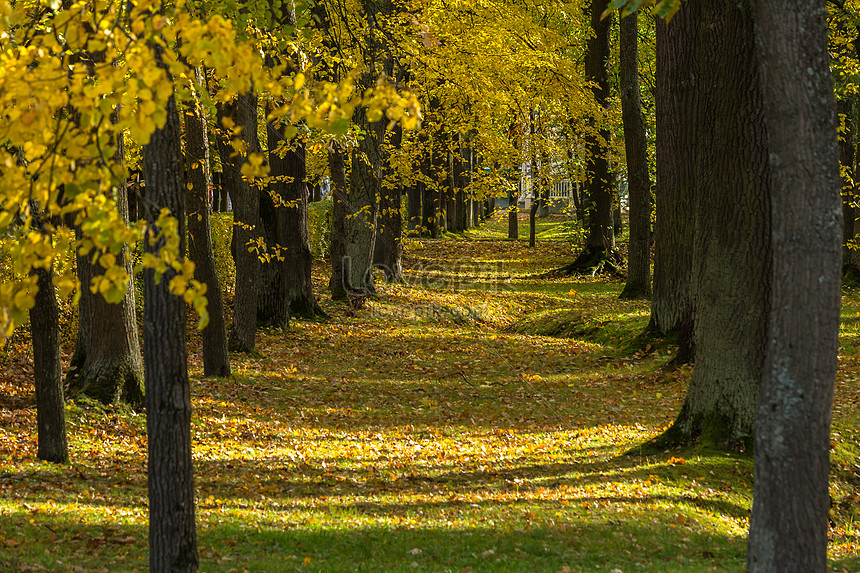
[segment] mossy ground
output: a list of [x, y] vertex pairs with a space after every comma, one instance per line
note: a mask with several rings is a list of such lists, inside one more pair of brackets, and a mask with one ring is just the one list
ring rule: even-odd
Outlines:
[[[293, 323], [289, 332], [261, 331], [258, 357], [233, 356], [233, 379], [203, 379], [198, 336], [191, 335], [194, 456], [201, 571], [549, 571], [743, 571], [752, 486], [752, 460], [749, 454], [725, 453], [700, 447], [637, 455], [637, 447], [661, 432], [677, 416], [690, 374], [690, 367], [662, 370], [675, 349], [638, 338], [648, 319], [648, 302], [617, 300], [622, 282], [590, 277], [539, 278], [573, 259], [575, 244], [559, 216], [540, 223], [537, 249], [529, 249], [524, 242], [496, 240], [506, 230], [503, 217], [462, 238], [406, 242], [406, 284], [380, 286], [381, 297], [349, 317], [346, 306], [321, 298], [330, 321]], [[72, 464], [60, 468], [35, 460], [35, 412], [26, 351], [7, 356], [0, 386], [0, 570], [125, 571], [146, 570], [147, 540], [145, 417], [130, 410], [74, 401], [67, 408]], [[831, 554], [833, 570], [860, 570], [858, 517], [858, 404], [860, 400], [860, 295], [846, 288], [843, 309], [842, 347], [834, 413]], [[323, 292], [327, 268], [323, 262], [315, 268], [318, 292]]]

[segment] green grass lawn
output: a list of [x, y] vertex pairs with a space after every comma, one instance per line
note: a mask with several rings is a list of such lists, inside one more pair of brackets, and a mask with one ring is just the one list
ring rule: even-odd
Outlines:
[[[538, 248], [506, 239], [506, 220], [500, 216], [465, 238], [408, 241], [405, 250], [406, 284], [380, 286], [381, 296], [352, 316], [322, 295], [322, 305], [332, 318], [324, 322], [294, 322], [288, 332], [261, 331], [258, 357], [233, 356], [233, 379], [203, 379], [198, 335], [191, 335], [194, 458], [201, 571], [339, 571], [526, 572], [743, 571], [752, 487], [752, 459], [749, 452], [722, 453], [698, 447], [644, 455], [638, 447], [671, 424], [683, 400], [691, 369], [663, 370], [673, 351], [666, 345], [644, 348], [638, 336], [648, 320], [648, 302], [617, 301], [621, 281], [590, 277], [545, 278], [542, 274], [573, 259], [572, 225], [559, 215], [541, 223]], [[35, 409], [25, 352], [5, 359], [0, 386], [0, 571], [142, 571], [147, 569], [146, 440], [144, 415], [77, 400], [67, 408], [72, 464], [61, 468], [35, 460]], [[831, 554], [832, 570], [860, 571], [857, 452], [860, 295], [846, 288], [843, 309], [842, 349], [834, 413]], [[322, 262], [314, 269], [319, 293], [323, 293], [328, 268]]]

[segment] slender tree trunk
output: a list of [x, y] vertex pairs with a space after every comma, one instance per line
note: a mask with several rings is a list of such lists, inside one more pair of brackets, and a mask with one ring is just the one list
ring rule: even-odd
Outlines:
[[620, 91], [625, 137], [625, 145], [628, 179], [629, 215], [630, 231], [627, 280], [621, 298], [631, 299], [651, 297], [650, 260], [650, 183], [648, 175], [646, 133], [641, 107], [638, 67], [638, 11], [620, 20]]
[[[144, 350], [148, 451], [149, 531], [150, 570], [154, 572], [196, 572], [198, 567], [191, 439], [191, 406], [189, 382], [187, 371], [185, 305], [183, 298], [170, 293], [170, 280], [174, 273], [171, 269], [157, 281], [154, 269], [145, 269], [144, 274], [145, 306], [144, 311]], [[183, 169], [181, 158], [179, 117], [175, 101], [172, 95], [167, 103], [167, 119], [163, 128], [157, 129], [143, 151], [142, 165], [147, 188], [147, 198], [153, 206], [148, 212], [148, 224], [153, 226], [160, 210], [165, 207], [180, 221], [184, 221], [183, 190]], [[162, 240], [153, 245], [144, 240], [145, 251], [156, 254], [164, 244]]]
[[[241, 177], [241, 167], [245, 158], [239, 155], [233, 156], [228, 152], [227, 160], [221, 159], [224, 166], [224, 177], [231, 182], [233, 203], [234, 219], [232, 247], [234, 251], [236, 274], [233, 321], [229, 332], [228, 345], [231, 350], [242, 352], [253, 352], [255, 348], [255, 338], [257, 323], [257, 286], [259, 261], [256, 243], [259, 237], [259, 192]], [[236, 125], [241, 127], [241, 136], [247, 147], [247, 153], [259, 152], [256, 129], [257, 123], [257, 97], [252, 93], [238, 95], [230, 110]]]
[[[697, 362], [682, 411], [665, 438], [682, 441], [698, 438], [722, 448], [752, 441], [758, 392], [767, 337], [770, 256], [769, 177], [767, 139], [762, 117], [762, 104], [758, 69], [746, 64], [756, 58], [754, 29], [748, 0], [739, 3], [703, 1], [699, 22], [702, 51], [700, 65], [700, 89], [704, 98], [700, 110], [706, 119], [696, 119], [700, 139], [706, 133], [713, 134], [699, 157], [696, 176], [701, 188], [697, 204], [694, 262], [696, 317], [694, 328]], [[713, 129], [707, 132], [703, 127], [713, 118]]]
[[829, 492], [828, 485], [831, 416], [837, 360], [840, 313], [840, 255], [841, 217], [833, 83], [829, 65], [826, 13], [823, 3], [794, 0], [777, 4], [753, 0], [759, 35], [759, 58], [773, 183], [771, 199], [773, 250], [771, 310], [756, 432], [754, 497], [748, 545], [747, 570], [753, 573], [826, 572], [827, 566]]
[[[209, 146], [205, 115], [200, 105], [190, 104], [185, 116], [186, 150], [186, 203], [188, 207], [188, 239], [189, 257], [195, 264], [195, 279], [207, 285], [206, 295], [208, 302], [209, 324], [202, 330], [202, 343], [204, 376], [229, 377], [230, 373], [225, 317], [221, 286], [216, 273], [211, 234], [209, 202]], [[206, 89], [201, 69], [195, 70], [197, 89]]]
[[424, 194], [425, 183], [420, 181], [414, 181], [407, 189], [407, 233], [411, 236], [419, 235], [422, 224], [422, 198]]
[[[117, 304], [109, 304], [100, 293], [94, 294], [88, 288], [94, 276], [102, 274], [104, 270], [100, 265], [93, 265], [90, 257], [77, 255], [76, 260], [78, 278], [82, 286], [79, 303], [79, 320], [76, 347], [67, 372], [66, 381], [70, 395], [84, 394], [106, 404], [124, 402], [134, 407], [142, 407], [144, 402], [143, 369], [135, 309], [135, 295], [133, 285], [129, 286], [123, 299]], [[117, 208], [124, 220], [129, 221], [128, 194], [123, 184], [117, 191]], [[132, 266], [128, 256], [128, 249], [124, 246], [117, 261], [131, 277]], [[120, 161], [125, 160], [124, 142], [121, 138], [117, 143], [115, 158]]]
[[655, 226], [653, 294], [649, 329], [663, 336], [677, 334], [679, 345], [678, 362], [683, 363], [692, 359], [694, 311], [692, 279], [696, 202], [696, 160], [700, 146], [705, 146], [701, 139], [708, 136], [709, 131], [700, 131], [696, 122], [702, 106], [699, 54], [701, 46], [698, 36], [698, 23], [701, 17], [702, 0], [690, 0], [684, 3], [668, 25], [661, 19], [657, 19], [656, 90], [656, 118], [660, 128], [656, 133], [657, 184], [655, 190], [656, 222]]
[[333, 143], [328, 156], [329, 165], [332, 182], [332, 197], [333, 201], [332, 212], [331, 254], [332, 272], [329, 284], [332, 299], [337, 300], [346, 299], [349, 290], [347, 282], [348, 278], [347, 271], [348, 263], [346, 247], [345, 228], [347, 211], [345, 202], [347, 194], [347, 187], [344, 151], [337, 143]]
[[[402, 245], [403, 225], [401, 211], [402, 191], [400, 187], [387, 186], [381, 188], [379, 208], [378, 228], [374, 256], [374, 265], [383, 270], [386, 280], [396, 282], [402, 282]], [[402, 130], [398, 126], [390, 137], [391, 145], [399, 149], [402, 143]]]
[[35, 296], [35, 304], [30, 310], [30, 330], [33, 349], [34, 377], [36, 399], [38, 443], [37, 457], [48, 462], [67, 463], [69, 458], [65, 421], [65, 407], [63, 393], [59, 336], [59, 312], [55, 289], [52, 281], [53, 267], [46, 269], [40, 268], [35, 270], [38, 291]]
[[860, 269], [856, 264], [858, 256], [853, 256], [857, 246], [853, 244], [855, 237], [854, 221], [856, 209], [854, 207], [856, 188], [854, 180], [855, 174], [855, 126], [854, 97], [845, 97], [837, 101], [837, 109], [839, 120], [843, 121], [844, 129], [839, 135], [839, 148], [840, 170], [842, 177], [842, 187], [841, 192], [844, 224], [843, 229], [843, 250], [842, 265], [844, 274], [860, 277]]
[[[615, 250], [612, 211], [612, 191], [610, 181], [607, 146], [610, 139], [610, 134], [606, 122], [601, 118], [596, 120], [597, 126], [597, 136], [591, 134], [587, 138], [587, 144], [589, 157], [588, 168], [588, 192], [591, 204], [588, 217], [588, 234], [586, 240], [586, 252], [590, 254], [590, 258], [604, 258]], [[609, 105], [608, 65], [610, 54], [610, 32], [612, 21], [612, 16], [602, 17], [609, 0], [591, 0], [591, 24], [595, 35], [588, 40], [585, 69], [586, 77], [593, 85], [592, 91], [598, 106], [603, 110], [607, 110]]]

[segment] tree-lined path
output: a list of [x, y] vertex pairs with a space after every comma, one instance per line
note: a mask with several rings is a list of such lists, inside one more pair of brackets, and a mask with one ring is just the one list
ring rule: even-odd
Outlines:
[[[673, 421], [684, 399], [691, 368], [659, 369], [674, 356], [674, 347], [637, 338], [649, 320], [648, 301], [618, 301], [622, 280], [555, 275], [550, 272], [568, 262], [576, 245], [563, 216], [549, 217], [538, 225], [538, 247], [501, 239], [508, 221], [503, 215], [463, 238], [404, 242], [404, 285], [379, 283], [379, 297], [352, 306], [321, 299], [330, 321], [293, 321], [288, 331], [269, 329], [258, 332], [257, 355], [234, 355], [232, 379], [203, 378], [199, 333], [190, 334], [193, 454], [201, 567], [208, 571], [730, 571], [743, 569], [752, 492], [752, 458], [749, 452], [722, 453], [700, 447], [626, 453], [660, 433]], [[35, 405], [23, 364], [12, 357], [4, 366], [0, 391], [0, 570], [123, 571], [146, 569], [146, 436], [143, 416], [123, 407], [105, 407], [80, 399], [67, 406], [71, 465], [57, 467], [35, 460]], [[830, 550], [834, 570], [857, 570], [859, 537], [851, 521], [857, 502], [857, 421], [860, 296], [844, 291], [842, 354], [835, 409], [832, 490], [834, 505]], [[317, 289], [328, 279], [321, 263], [313, 269]]]

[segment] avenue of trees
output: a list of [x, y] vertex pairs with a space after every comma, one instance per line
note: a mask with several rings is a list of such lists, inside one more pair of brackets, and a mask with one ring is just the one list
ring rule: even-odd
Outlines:
[[[258, 326], [288, 327], [290, 319], [326, 317], [317, 300], [324, 296], [352, 301], [375, 294], [374, 277], [400, 281], [403, 236], [438, 237], [472, 228], [492, 211], [497, 197], [509, 200], [509, 237], [519, 238], [516, 201], [531, 192], [529, 241], [534, 244], [536, 219], [549, 213], [550, 188], [562, 179], [572, 182], [572, 213], [584, 229], [584, 248], [564, 271], [626, 270], [625, 298], [651, 298], [651, 336], [678, 338], [677, 363], [694, 362], [692, 382], [678, 419], [653, 445], [706, 441], [720, 448], [754, 448], [757, 468], [748, 557], [749, 571], [824, 571], [826, 567], [830, 409], [836, 365], [841, 275], [860, 273], [855, 241], [855, 189], [860, 11], [853, 3], [749, 0], [602, 0], [543, 3], [324, 1], [306, 7], [279, 2], [258, 6], [224, 3], [25, 3], [0, 0], [2, 63], [0, 67], [0, 232], [14, 272], [0, 286], [0, 332], [5, 338], [28, 321], [33, 343], [40, 459], [67, 462], [63, 391], [146, 408], [149, 458], [150, 560], [152, 571], [195, 571], [197, 566], [185, 306], [194, 306], [200, 318], [205, 376], [230, 376], [230, 352], [255, 352]], [[331, 270], [328, 293], [312, 289], [308, 211], [323, 178], [331, 183]], [[230, 325], [215, 267], [209, 218], [229, 200], [234, 211], [231, 252], [237, 270]], [[76, 299], [80, 316], [75, 352], [64, 375], [59, 352], [57, 296]], [[621, 202], [626, 203], [630, 238], [626, 264], [615, 243]], [[134, 273], [143, 274], [143, 354], [135, 314]], [[61, 266], [62, 253], [73, 250], [76, 264]]]

